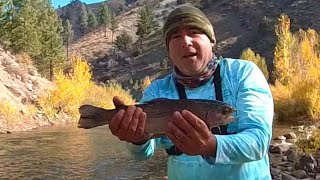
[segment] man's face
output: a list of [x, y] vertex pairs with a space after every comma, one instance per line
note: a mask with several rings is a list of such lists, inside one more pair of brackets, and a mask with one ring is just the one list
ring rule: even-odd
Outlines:
[[200, 30], [196, 28], [188, 27], [184, 26], [173, 33], [169, 38], [169, 57], [178, 68], [184, 75], [193, 76], [201, 73], [211, 59], [213, 55], [212, 51], [213, 43], [211, 43], [209, 38]]

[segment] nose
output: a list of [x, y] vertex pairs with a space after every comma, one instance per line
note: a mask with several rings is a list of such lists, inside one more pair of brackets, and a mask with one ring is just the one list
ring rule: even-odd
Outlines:
[[182, 36], [182, 48], [188, 48], [188, 47], [193, 45], [192, 41], [192, 37], [189, 36], [185, 34], [185, 35]]

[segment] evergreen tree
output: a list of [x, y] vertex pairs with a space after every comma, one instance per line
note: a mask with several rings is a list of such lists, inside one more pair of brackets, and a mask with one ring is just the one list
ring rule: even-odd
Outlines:
[[49, 0], [10, 0], [1, 5], [4, 10], [0, 23], [0, 37], [6, 41], [6, 46], [15, 53], [20, 53], [25, 52], [31, 56], [38, 70], [41, 74], [46, 76], [45, 72], [49, 72], [48, 78], [53, 79], [53, 70], [60, 67], [63, 61], [63, 43], [60, 35], [62, 28], [58, 18], [57, 13], [53, 8]]
[[88, 17], [88, 26], [90, 29], [94, 29], [96, 27], [98, 23], [95, 15], [92, 10], [89, 10]]
[[86, 7], [83, 3], [80, 10], [79, 22], [80, 26], [80, 30], [82, 34], [85, 34], [87, 29], [88, 29], [88, 14], [86, 8]]
[[[63, 67], [63, 63], [65, 58], [64, 54], [63, 41], [60, 35], [63, 29], [61, 21], [59, 21], [57, 13], [51, 5], [50, 0], [39, 0], [42, 2], [39, 8], [39, 18], [38, 23], [41, 30], [41, 41], [42, 47], [40, 55], [35, 57], [36, 64], [38, 69], [44, 76], [49, 77], [50, 80], [53, 80], [53, 74], [55, 70], [61, 70]], [[49, 71], [49, 74], [46, 73]]]
[[69, 19], [67, 19], [64, 24], [63, 29], [63, 37], [64, 43], [66, 47], [67, 53], [67, 60], [69, 57], [69, 45], [73, 38], [74, 34], [74, 32], [72, 28], [72, 24], [70, 23]]
[[123, 50], [127, 49], [131, 46], [132, 42], [132, 37], [129, 35], [128, 35], [126, 31], [123, 31], [121, 35], [120, 33], [120, 35], [116, 37], [115, 44], [115, 45], [118, 49]]
[[1, 1], [0, 2], [0, 22], [2, 20], [4, 12], [5, 3]]
[[1, 0], [0, 3], [1, 14], [0, 15], [0, 37], [3, 42], [5, 42], [5, 44], [4, 45], [8, 47], [11, 43], [10, 40], [10, 36], [13, 26], [13, 21], [15, 17], [18, 13], [21, 8], [25, 2], [24, 2], [21, 0]]
[[111, 16], [111, 12], [106, 3], [107, 2], [103, 3], [100, 9], [99, 14], [100, 25], [102, 25], [104, 27], [105, 31], [105, 38], [107, 35], [107, 28], [109, 24]]
[[10, 35], [9, 40], [11, 43], [9, 46], [15, 54], [16, 53], [23, 52], [28, 53], [31, 57], [39, 55], [42, 47], [41, 44], [41, 35], [40, 30], [37, 23], [38, 19], [37, 5], [38, 6], [40, 5], [39, 4], [35, 2], [31, 2], [31, 0], [24, 0], [20, 7], [19, 6], [19, 11], [13, 18], [11, 22], [12, 22], [10, 30]]
[[139, 37], [142, 45], [142, 39], [146, 36], [152, 33], [152, 31], [156, 30], [158, 28], [158, 24], [155, 18], [155, 16], [153, 11], [150, 6], [145, 6], [141, 8], [139, 12], [139, 17], [137, 25], [138, 29], [136, 33]]
[[117, 19], [116, 19], [114, 14], [112, 12], [111, 16], [110, 25], [110, 29], [112, 33], [111, 42], [113, 45], [113, 39], [115, 30], [118, 28], [118, 23]]

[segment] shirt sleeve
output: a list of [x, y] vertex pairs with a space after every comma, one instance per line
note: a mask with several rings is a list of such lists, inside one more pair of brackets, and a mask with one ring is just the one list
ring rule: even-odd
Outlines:
[[216, 135], [217, 145], [216, 157], [203, 157], [208, 163], [223, 164], [240, 164], [248, 162], [260, 160], [266, 155], [272, 134], [272, 125], [274, 109], [273, 100], [269, 86], [264, 76], [258, 67], [254, 63], [249, 63], [244, 66], [242, 75], [241, 77], [237, 78], [238, 82], [238, 92], [236, 96], [236, 101], [235, 105], [237, 110], [235, 115], [237, 119], [236, 123], [238, 128], [237, 134], [227, 135]]

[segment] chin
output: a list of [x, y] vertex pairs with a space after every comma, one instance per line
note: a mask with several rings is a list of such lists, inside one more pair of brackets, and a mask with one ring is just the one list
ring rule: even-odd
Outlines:
[[194, 76], [200, 74], [200, 71], [195, 69], [191, 70], [189, 70], [184, 73], [185, 75], [190, 76]]

